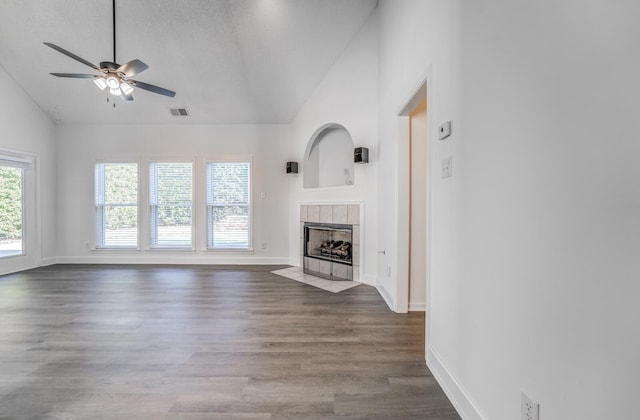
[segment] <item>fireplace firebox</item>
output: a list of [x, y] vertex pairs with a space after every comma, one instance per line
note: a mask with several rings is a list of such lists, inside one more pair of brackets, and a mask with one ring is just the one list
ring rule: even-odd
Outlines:
[[353, 280], [353, 232], [352, 225], [342, 224], [323, 224], [306, 222], [304, 226], [304, 239], [303, 272], [331, 280]]

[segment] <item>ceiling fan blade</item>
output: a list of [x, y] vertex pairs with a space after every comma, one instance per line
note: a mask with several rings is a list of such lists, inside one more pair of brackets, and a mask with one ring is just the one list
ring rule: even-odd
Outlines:
[[120, 96], [122, 100], [127, 101], [133, 101], [134, 99], [133, 95], [129, 94], [130, 95], [124, 95], [124, 94]]
[[88, 74], [84, 74], [66, 73], [49, 73], [57, 77], [72, 78], [93, 78], [100, 77], [100, 76]]
[[128, 80], [132, 85], [141, 89], [149, 91], [155, 93], [171, 97], [175, 96], [176, 92], [163, 88], [153, 85], [138, 81], [132, 80]]
[[123, 73], [127, 77], [131, 77], [142, 72], [148, 68], [148, 65], [137, 59], [131, 61], [120, 66], [116, 71]]
[[99, 67], [92, 63], [91, 63], [84, 59], [52, 43], [44, 42], [44, 44], [57, 51], [63, 54], [92, 68], [96, 70], [101, 71]]

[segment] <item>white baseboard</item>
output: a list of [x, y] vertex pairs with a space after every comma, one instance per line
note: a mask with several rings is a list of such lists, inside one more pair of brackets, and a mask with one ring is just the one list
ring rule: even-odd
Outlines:
[[391, 310], [395, 312], [395, 310], [391, 296], [387, 290], [385, 289], [383, 285], [379, 284], [375, 285], [379, 293], [389, 308]]
[[408, 310], [411, 312], [415, 311], [416, 312], [425, 312], [426, 310], [426, 303], [422, 302], [409, 302], [409, 306]]
[[289, 259], [285, 257], [258, 257], [224, 256], [215, 257], [207, 256], [203, 257], [193, 256], [170, 256], [166, 255], [140, 256], [105, 254], [106, 255], [76, 256], [61, 256], [56, 258], [56, 263], [67, 264], [150, 264], [173, 265], [288, 265]]
[[367, 274], [363, 275], [361, 281], [364, 284], [375, 287], [377, 283], [377, 278], [371, 275]]
[[465, 390], [460, 382], [447, 367], [442, 360], [433, 349], [429, 346], [427, 350], [427, 365], [456, 410], [463, 420], [487, 420], [487, 418], [481, 411], [471, 397]]
[[48, 258], [43, 258], [41, 261], [40, 266], [47, 266], [52, 265], [57, 263], [57, 258], [55, 257], [50, 257]]

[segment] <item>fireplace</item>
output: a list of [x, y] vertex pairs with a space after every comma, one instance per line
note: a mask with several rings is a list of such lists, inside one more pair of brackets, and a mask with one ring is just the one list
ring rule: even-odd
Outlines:
[[353, 226], [346, 224], [330, 224], [305, 222], [304, 227], [303, 256], [303, 272], [332, 280], [353, 280]]

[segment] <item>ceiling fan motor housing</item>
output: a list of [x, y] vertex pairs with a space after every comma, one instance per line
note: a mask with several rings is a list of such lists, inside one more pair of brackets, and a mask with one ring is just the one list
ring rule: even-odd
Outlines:
[[100, 62], [100, 66], [99, 64], [100, 69], [105, 70], [112, 71], [116, 71], [120, 66], [119, 64], [111, 62], [109, 62], [103, 61], [105, 62]]

